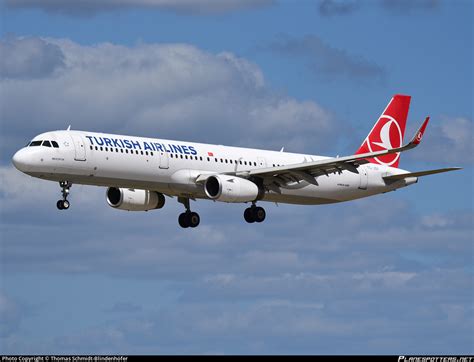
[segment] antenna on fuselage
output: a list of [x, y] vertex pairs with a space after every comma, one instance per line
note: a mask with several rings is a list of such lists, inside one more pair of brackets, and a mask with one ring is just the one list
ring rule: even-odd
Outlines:
[[67, 131], [70, 131], [71, 127], [71, 125], [69, 125], [67, 129]]
[[284, 150], [284, 146], [283, 146], [280, 151], [281, 152], [285, 151]]

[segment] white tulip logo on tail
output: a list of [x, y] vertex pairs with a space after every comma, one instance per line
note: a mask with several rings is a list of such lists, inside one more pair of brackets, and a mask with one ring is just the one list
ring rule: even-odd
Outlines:
[[[402, 144], [403, 135], [399, 124], [393, 117], [386, 115], [382, 115], [367, 139], [367, 145], [370, 152], [382, 151], [400, 147]], [[398, 159], [400, 155], [399, 153], [391, 154], [374, 158], [377, 162], [377, 163], [389, 166], [393, 165]]]
[[[367, 136], [362, 144], [356, 152], [356, 154], [362, 154], [374, 152], [385, 151], [392, 149], [401, 147], [402, 145], [405, 128], [411, 96], [398, 94], [393, 97]], [[367, 158], [367, 162], [394, 167], [398, 167], [400, 157], [400, 153], [391, 153], [385, 155], [373, 158]]]

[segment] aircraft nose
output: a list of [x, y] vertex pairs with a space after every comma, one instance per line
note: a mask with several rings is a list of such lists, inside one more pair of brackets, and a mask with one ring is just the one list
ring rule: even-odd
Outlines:
[[25, 172], [27, 171], [29, 166], [28, 159], [27, 155], [24, 149], [20, 149], [22, 150], [17, 151], [12, 158], [12, 162], [15, 167], [20, 171]]

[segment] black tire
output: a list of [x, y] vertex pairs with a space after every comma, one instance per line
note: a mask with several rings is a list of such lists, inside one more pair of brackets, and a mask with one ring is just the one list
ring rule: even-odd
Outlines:
[[259, 223], [263, 222], [265, 220], [266, 214], [265, 210], [261, 207], [255, 207], [253, 211], [253, 216], [255, 221]]
[[251, 223], [255, 222], [254, 214], [253, 213], [251, 208], [246, 208], [244, 212], [244, 218], [247, 223]]
[[181, 213], [179, 216], [178, 221], [179, 225], [183, 228], [188, 228], [189, 226], [188, 218], [186, 213]]
[[190, 212], [187, 217], [189, 226], [193, 228], [197, 227], [198, 226], [200, 222], [200, 218], [198, 214], [195, 212]]
[[64, 200], [62, 203], [62, 206], [64, 210], [67, 210], [70, 206], [70, 204], [68, 200]]
[[64, 209], [63, 206], [63, 200], [58, 200], [56, 205], [59, 210], [63, 210]]

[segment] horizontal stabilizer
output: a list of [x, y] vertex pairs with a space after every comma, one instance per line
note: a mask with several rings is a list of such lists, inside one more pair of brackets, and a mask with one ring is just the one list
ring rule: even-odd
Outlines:
[[434, 174], [452, 171], [462, 169], [459, 167], [450, 167], [452, 168], [447, 168], [431, 170], [408, 173], [407, 173], [388, 176], [382, 178], [387, 181], [390, 180], [400, 180], [404, 179], [408, 177], [419, 177]]

